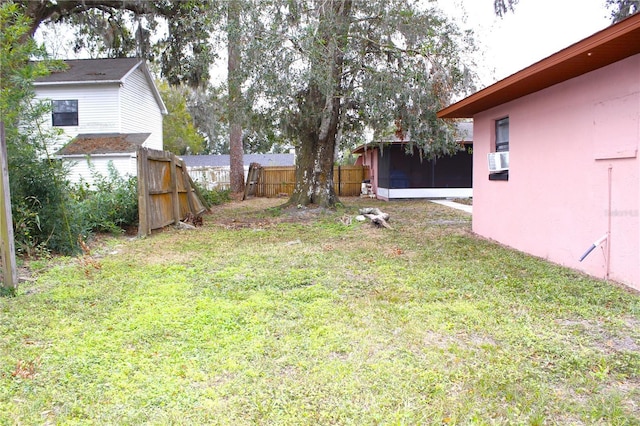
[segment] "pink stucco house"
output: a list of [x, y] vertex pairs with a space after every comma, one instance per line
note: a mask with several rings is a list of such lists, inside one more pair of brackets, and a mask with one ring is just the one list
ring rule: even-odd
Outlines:
[[[640, 291], [640, 159], [637, 152], [640, 139], [640, 14], [636, 14], [552, 55], [438, 112], [438, 116], [445, 119], [474, 118], [473, 191], [473, 232], [517, 249], [584, 272], [597, 277], [614, 280]], [[588, 248], [601, 240], [601, 244], [581, 261]]]

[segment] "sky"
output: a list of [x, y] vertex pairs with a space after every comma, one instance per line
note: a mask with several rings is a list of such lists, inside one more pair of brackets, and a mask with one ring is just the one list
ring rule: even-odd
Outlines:
[[438, 0], [439, 7], [448, 15], [456, 20], [462, 29], [473, 29], [480, 51], [476, 58], [480, 78], [478, 89], [488, 86], [541, 60], [611, 25], [610, 15], [604, 5], [606, 0], [520, 0], [513, 13], [509, 12], [502, 18], [496, 16], [493, 10], [493, 0]]
[[[437, 4], [445, 13], [458, 22], [460, 29], [473, 29], [479, 50], [475, 57], [479, 79], [476, 85], [478, 89], [488, 86], [585, 38], [605, 28], [611, 24], [610, 14], [604, 6], [606, 0], [520, 0], [513, 13], [509, 12], [501, 18], [495, 15], [493, 7], [494, 0], [437, 0]], [[56, 57], [73, 57], [64, 42], [68, 41], [63, 29], [59, 33], [48, 38], [48, 48]]]

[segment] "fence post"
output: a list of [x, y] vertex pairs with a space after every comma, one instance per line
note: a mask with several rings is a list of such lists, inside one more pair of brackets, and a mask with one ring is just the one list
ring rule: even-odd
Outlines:
[[4, 288], [11, 290], [15, 290], [18, 284], [17, 269], [15, 254], [15, 245], [12, 220], [10, 192], [9, 187], [8, 162], [4, 126], [4, 122], [0, 121], [0, 202], [0, 222], [1, 240], [0, 252], [2, 259], [3, 283]]
[[180, 159], [176, 159], [179, 163], [181, 172], [180, 172], [183, 184], [186, 190], [187, 202], [189, 207], [189, 211], [196, 215], [196, 207], [192, 197], [194, 197], [190, 179], [187, 170], [186, 163]]
[[146, 236], [151, 234], [149, 215], [149, 201], [148, 174], [147, 151], [145, 148], [138, 148], [137, 153], [137, 171], [138, 193], [138, 210], [139, 216], [138, 235], [140, 237]]
[[177, 176], [177, 157], [170, 153], [170, 173], [172, 197], [173, 211], [174, 224], [178, 224], [181, 220], [180, 213], [180, 203], [178, 187]]

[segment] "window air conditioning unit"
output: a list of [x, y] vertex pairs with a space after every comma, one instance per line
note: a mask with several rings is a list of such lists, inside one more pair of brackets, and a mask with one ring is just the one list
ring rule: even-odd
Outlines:
[[509, 154], [508, 150], [503, 152], [496, 152], [488, 154], [488, 166], [490, 172], [497, 172], [502, 171], [509, 170]]

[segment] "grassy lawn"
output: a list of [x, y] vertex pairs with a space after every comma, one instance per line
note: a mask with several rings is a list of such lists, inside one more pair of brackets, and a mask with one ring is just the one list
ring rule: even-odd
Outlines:
[[[34, 281], [22, 284], [15, 298], [0, 298], [0, 424], [270, 424], [277, 425], [320, 424], [521, 425], [640, 425], [640, 297], [621, 288], [507, 249], [471, 235], [469, 215], [425, 201], [382, 202], [350, 199], [335, 213], [307, 210], [283, 211], [276, 206], [283, 201], [261, 199], [219, 206], [196, 231], [165, 230], [145, 239], [112, 238], [95, 246], [91, 257], [32, 263]], [[377, 229], [351, 220], [360, 206], [378, 207], [391, 214], [391, 229]]]

